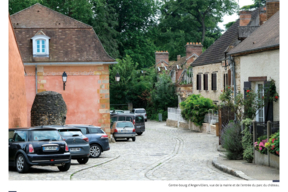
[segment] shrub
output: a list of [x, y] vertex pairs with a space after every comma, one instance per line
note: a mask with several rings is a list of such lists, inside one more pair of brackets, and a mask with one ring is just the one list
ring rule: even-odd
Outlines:
[[226, 151], [226, 157], [231, 160], [242, 159], [243, 157], [243, 149], [241, 141], [242, 140], [241, 133], [241, 127], [239, 123], [231, 122], [223, 129], [222, 136], [223, 143], [221, 143], [224, 149], [225, 147]]
[[277, 155], [279, 155], [280, 148], [279, 147], [280, 140], [279, 139], [279, 130], [278, 132], [270, 136], [269, 141], [265, 143], [265, 148], [271, 153]]
[[217, 109], [217, 107], [210, 98], [205, 98], [199, 94], [194, 94], [192, 95], [191, 95], [184, 101], [180, 103], [181, 109], [182, 109], [181, 113], [182, 117], [186, 120], [190, 120], [196, 124], [197, 125], [201, 127], [203, 122], [204, 122], [205, 114], [209, 112], [207, 111], [210, 109]]
[[257, 139], [259, 140], [254, 143], [255, 150], [259, 151], [261, 154], [267, 154], [267, 147], [265, 147], [265, 145], [267, 141], [267, 136], [265, 135], [261, 136]]
[[251, 133], [250, 134], [249, 126], [251, 125], [252, 121], [252, 120], [248, 118], [242, 121], [242, 122], [245, 128], [244, 129], [242, 133], [243, 134], [242, 141], [242, 146], [244, 151], [243, 152], [243, 159], [250, 163], [252, 163], [254, 157], [253, 152], [253, 137]]

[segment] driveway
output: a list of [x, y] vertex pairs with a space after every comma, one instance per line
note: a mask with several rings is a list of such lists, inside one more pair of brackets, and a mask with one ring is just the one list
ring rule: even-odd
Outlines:
[[12, 180], [239, 180], [239, 178], [224, 173], [213, 167], [211, 161], [215, 156], [219, 156], [219, 152], [217, 152], [217, 148], [218, 139], [215, 135], [193, 132], [189, 130], [167, 127], [165, 122], [148, 121], [146, 124], [146, 130], [141, 136], [137, 136], [135, 143], [131, 139], [128, 141], [119, 141], [110, 144], [111, 150], [103, 153], [100, 158], [92, 159], [91, 157], [86, 165], [79, 165], [76, 160], [72, 160], [72, 164], [69, 171], [65, 172], [59, 172], [57, 168], [52, 166], [41, 167], [37, 166], [31, 168], [31, 172], [26, 174], [19, 174], [14, 170], [9, 170], [9, 179]]

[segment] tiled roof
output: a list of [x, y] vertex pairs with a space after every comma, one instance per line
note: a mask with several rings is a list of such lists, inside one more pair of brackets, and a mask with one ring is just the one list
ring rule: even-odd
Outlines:
[[190, 65], [192, 66], [196, 66], [209, 64], [218, 63], [225, 59], [225, 55], [224, 51], [226, 50], [228, 46], [235, 45], [237, 44], [238, 40], [238, 34], [239, 18], [221, 37], [217, 40], [203, 53]]
[[39, 58], [34, 58], [32, 54], [32, 44], [31, 39], [37, 32], [42, 33], [50, 37], [49, 46], [49, 57], [41, 58], [41, 62], [114, 62], [115, 60], [107, 54], [97, 35], [92, 27], [86, 24], [67, 16], [66, 16], [38, 3], [30, 7], [12, 15], [11, 18], [15, 32], [19, 48], [23, 62], [35, 62]]
[[242, 54], [249, 53], [252, 51], [261, 51], [264, 49], [271, 48], [275, 47], [275, 48], [279, 47], [279, 11], [276, 13], [267, 21], [257, 29], [247, 38], [241, 43], [233, 49], [228, 53], [229, 55]]

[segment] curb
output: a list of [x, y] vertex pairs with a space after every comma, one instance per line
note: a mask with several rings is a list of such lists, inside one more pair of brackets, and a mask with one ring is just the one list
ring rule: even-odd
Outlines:
[[224, 172], [232, 175], [243, 179], [246, 180], [256, 180], [254, 179], [250, 177], [249, 177], [241, 171], [235, 170], [231, 168], [219, 163], [217, 159], [217, 157], [215, 157], [212, 161], [213, 166], [220, 170]]

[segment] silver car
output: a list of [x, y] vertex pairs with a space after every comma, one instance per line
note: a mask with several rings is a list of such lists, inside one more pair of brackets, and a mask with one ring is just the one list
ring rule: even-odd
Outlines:
[[126, 138], [127, 140], [128, 141], [131, 137], [133, 142], [134, 141], [136, 140], [136, 131], [134, 126], [132, 122], [128, 121], [117, 121], [115, 122], [114, 122], [111, 128], [111, 133], [112, 133], [115, 140], [115, 141], [119, 138]]
[[144, 118], [146, 123], [147, 121], [147, 117], [146, 110], [143, 108], [135, 108], [130, 112], [137, 115], [142, 115]]

